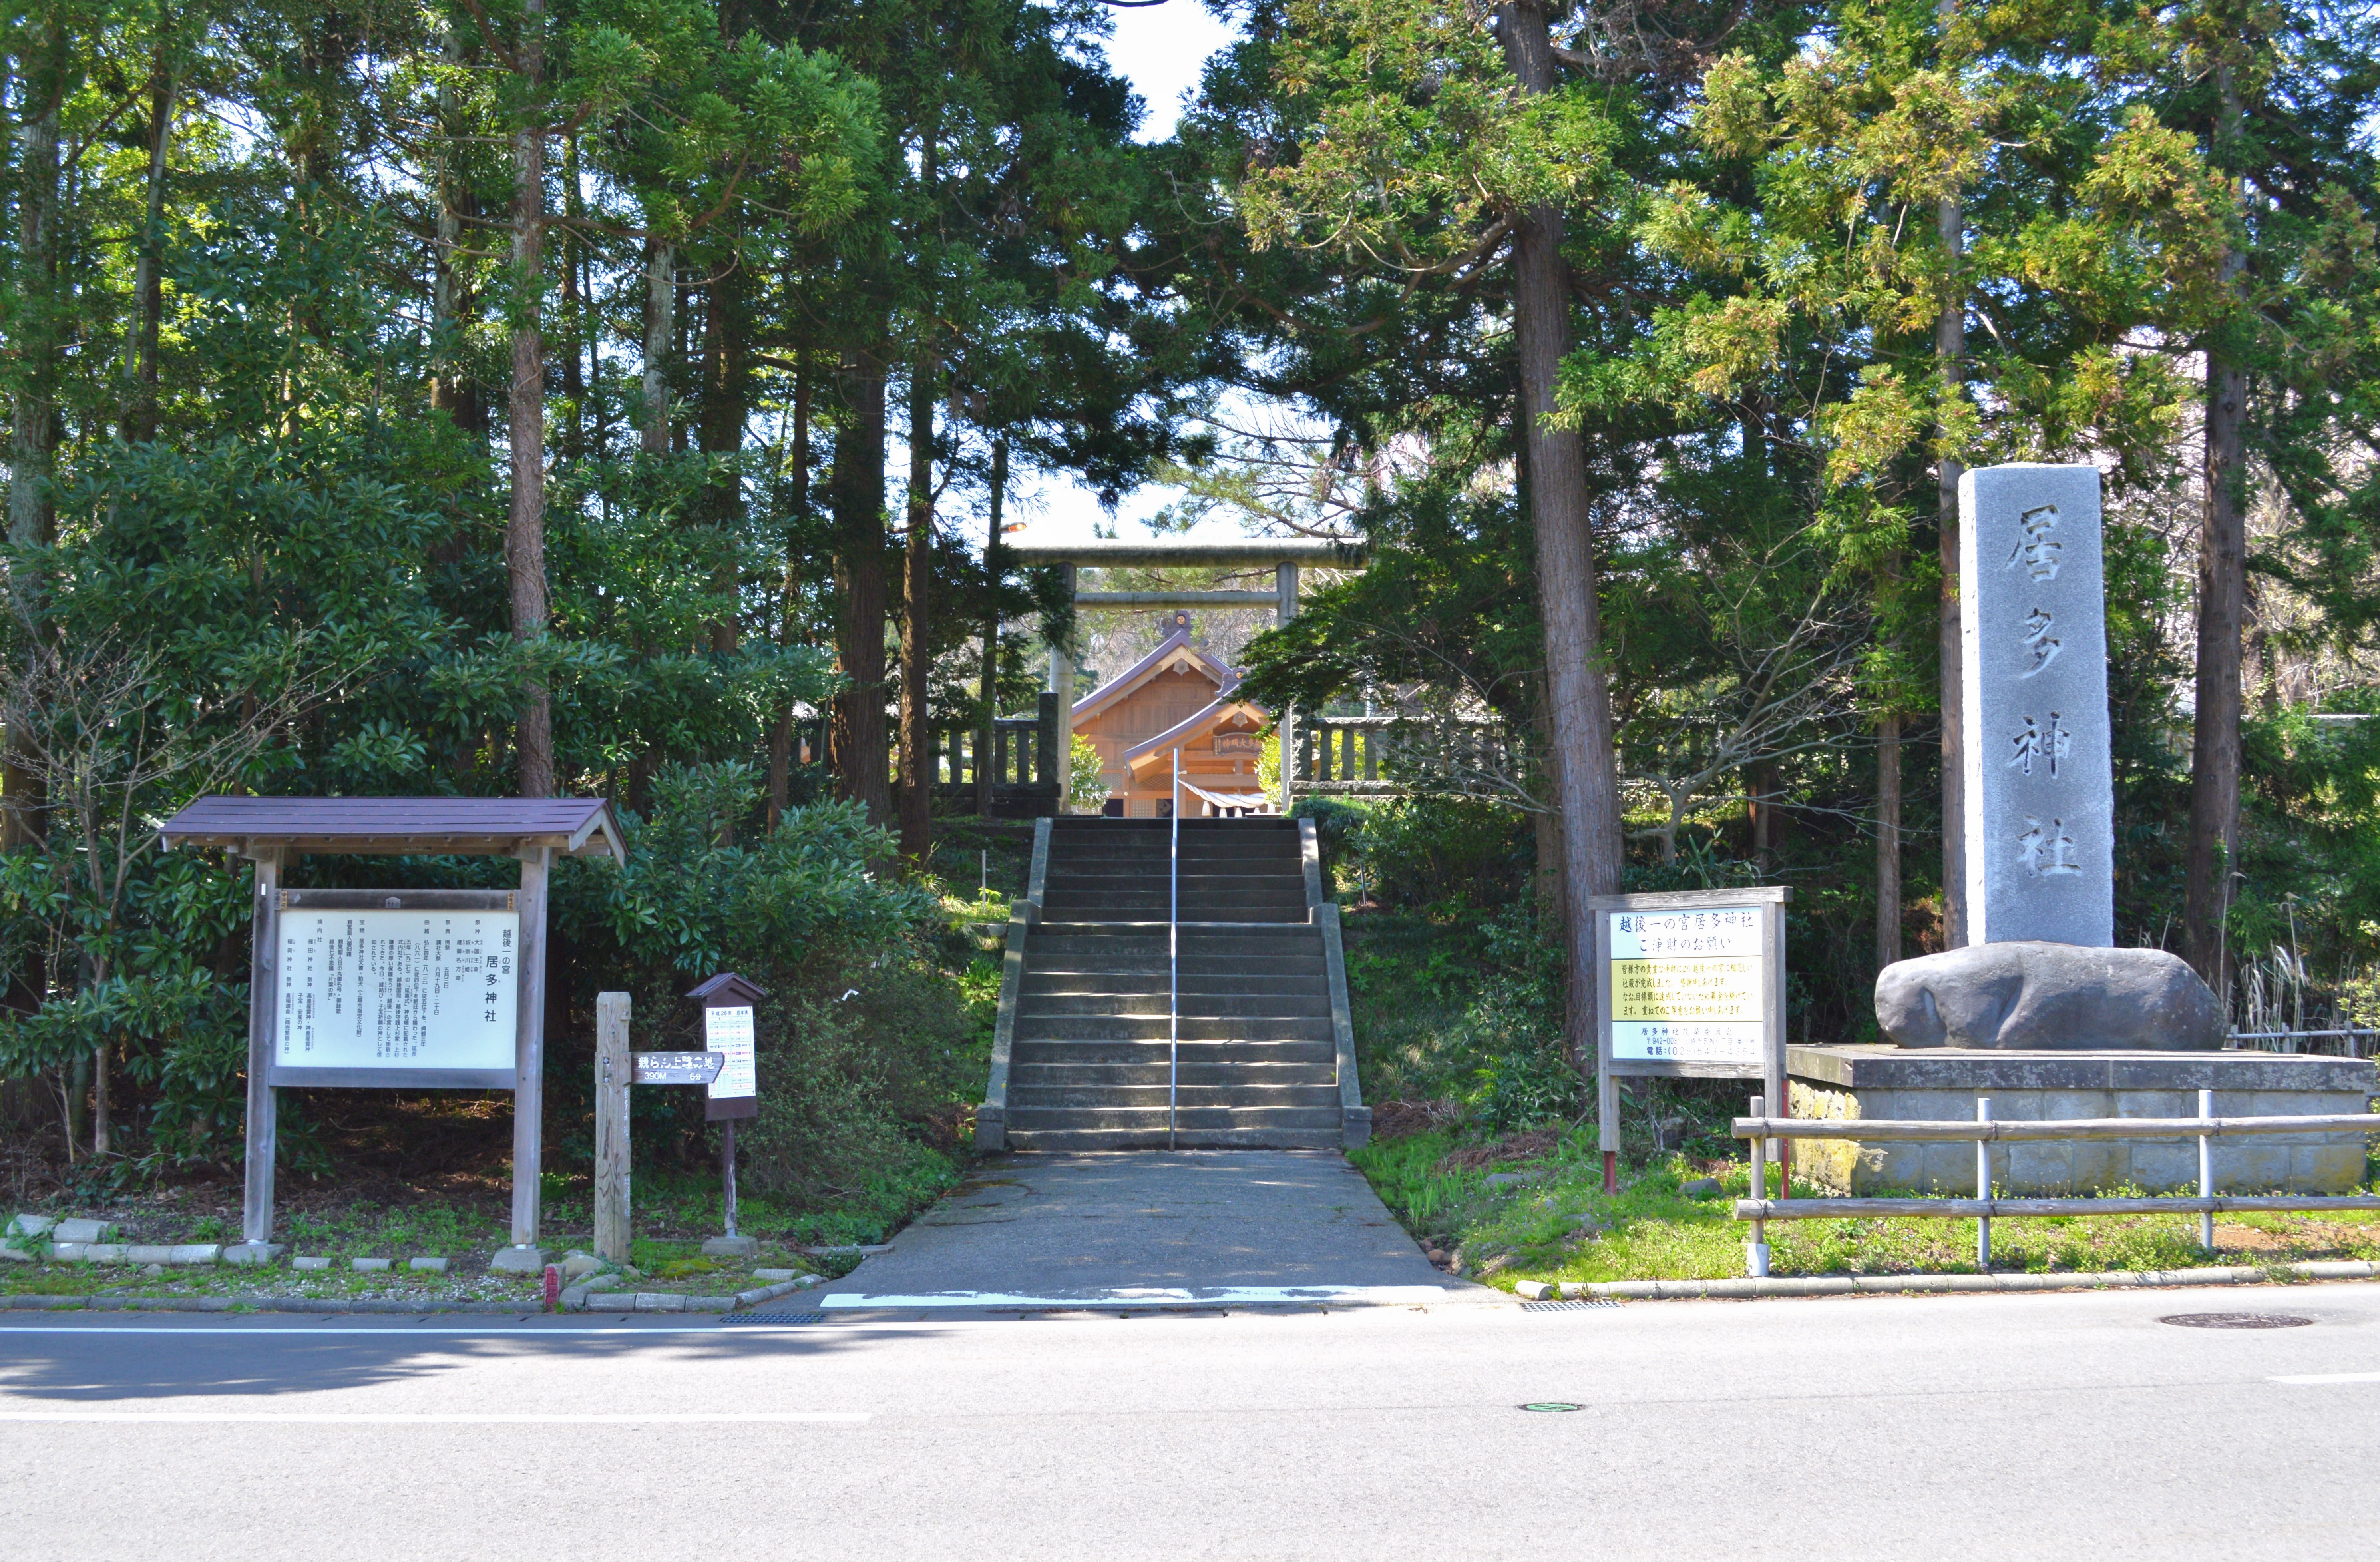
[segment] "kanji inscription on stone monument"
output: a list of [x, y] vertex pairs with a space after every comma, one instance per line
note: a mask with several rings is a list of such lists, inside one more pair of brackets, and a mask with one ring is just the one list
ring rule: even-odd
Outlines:
[[1975, 944], [2031, 939], [2093, 946], [2113, 944], [2112, 801], [2099, 472], [2091, 466], [2012, 465], [1970, 470], [1961, 478], [1961, 606], [1963, 652], [1965, 813], [1969, 942]]

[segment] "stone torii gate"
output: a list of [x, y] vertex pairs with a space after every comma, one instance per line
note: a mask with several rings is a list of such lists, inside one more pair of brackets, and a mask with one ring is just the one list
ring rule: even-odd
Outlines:
[[[1076, 607], [1272, 607], [1281, 625], [1297, 615], [1301, 566], [1354, 567], [1362, 563], [1363, 545], [1323, 539], [1257, 539], [1231, 542], [1097, 542], [1069, 544], [1010, 544], [1005, 551], [1015, 562], [1027, 566], [1057, 566]], [[1077, 569], [1082, 567], [1273, 568], [1273, 590], [1087, 591], [1077, 588]], [[1062, 647], [1051, 644], [1048, 689], [1054, 696], [1060, 729], [1055, 750], [1062, 777], [1071, 741], [1071, 714], [1075, 698], [1076, 662]], [[1282, 812], [1288, 812], [1290, 766], [1282, 766]], [[1294, 710], [1282, 713], [1279, 726], [1285, 735], [1294, 730]], [[1066, 789], [1062, 780], [1058, 792], [1058, 811], [1065, 812]]]

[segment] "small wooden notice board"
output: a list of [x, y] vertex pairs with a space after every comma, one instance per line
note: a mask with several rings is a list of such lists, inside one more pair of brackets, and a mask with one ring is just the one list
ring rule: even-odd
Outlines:
[[1759, 1078], [1773, 1113], [1785, 1112], [1785, 954], [1783, 907], [1792, 892], [1784, 885], [1739, 889], [1642, 893], [1592, 897], [1597, 994], [1597, 1072], [1600, 1144], [1609, 1175], [1620, 1148], [1620, 1104], [1615, 1080], [1626, 1078]]

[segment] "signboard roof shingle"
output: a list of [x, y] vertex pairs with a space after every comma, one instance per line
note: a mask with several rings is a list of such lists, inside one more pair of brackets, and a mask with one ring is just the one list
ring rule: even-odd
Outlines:
[[161, 833], [167, 846], [227, 846], [242, 851], [266, 846], [310, 851], [369, 854], [510, 854], [524, 848], [551, 847], [568, 855], [608, 855], [625, 862], [624, 847], [604, 799], [320, 798], [210, 796], [195, 799], [164, 824]]

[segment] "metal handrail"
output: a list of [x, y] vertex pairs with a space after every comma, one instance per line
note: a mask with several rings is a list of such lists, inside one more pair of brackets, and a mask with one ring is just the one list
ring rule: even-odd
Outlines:
[[[1752, 1140], [1751, 1198], [1735, 1202], [1733, 1218], [1750, 1223], [1746, 1266], [1754, 1278], [1767, 1275], [1767, 1221], [1850, 1217], [1974, 1218], [1977, 1222], [1977, 1266], [1989, 1269], [1991, 1219], [1996, 1215], [2062, 1216], [2193, 1212], [2200, 1215], [2199, 1245], [2210, 1252], [2215, 1249], [2214, 1216], [2219, 1211], [2339, 1211], [2380, 1208], [2380, 1198], [2367, 1195], [2301, 1196], [2219, 1196], [2216, 1193], [2212, 1147], [2216, 1138], [2324, 1132], [2380, 1134], [2380, 1114], [2324, 1114], [2301, 1117], [2216, 1117], [2213, 1090], [2200, 1089], [2195, 1117], [2180, 1118], [2052, 1119], [2001, 1120], [1992, 1117], [1990, 1097], [1976, 1099], [1976, 1119], [1778, 1119], [1767, 1117], [1763, 1097], [1752, 1097], [1748, 1115], [1732, 1120], [1730, 1137]], [[1766, 1142], [1770, 1139], [1867, 1139], [1899, 1141], [1975, 1141], [1977, 1190], [1973, 1199], [1834, 1198], [1769, 1201], [1765, 1190]], [[2000, 1199], [1992, 1194], [1989, 1142], [2058, 1140], [2152, 1140], [2196, 1138], [2200, 1185], [2197, 1197]]]
[[1172, 752], [1172, 773], [1169, 874], [1169, 1094], [1168, 1151], [1175, 1148], [1178, 1111], [1179, 980], [1178, 971], [1179, 901], [1178, 897], [1181, 755], [1178, 746]]

